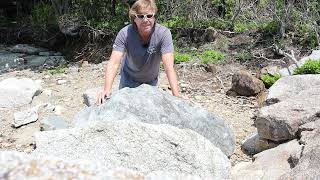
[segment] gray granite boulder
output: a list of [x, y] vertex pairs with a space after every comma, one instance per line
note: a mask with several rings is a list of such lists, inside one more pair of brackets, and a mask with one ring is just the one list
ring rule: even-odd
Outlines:
[[49, 115], [44, 118], [40, 120], [40, 130], [42, 131], [46, 131], [60, 129], [64, 129], [69, 128], [69, 125], [66, 120], [61, 117], [60, 117], [56, 115], [52, 114], [53, 115]]
[[318, 118], [320, 111], [320, 75], [297, 75], [295, 76], [289, 76], [279, 79], [269, 90], [269, 94], [266, 101], [267, 105], [261, 108], [254, 123], [257, 128], [260, 138], [269, 139], [273, 141], [280, 141], [297, 138], [298, 127], [306, 123], [314, 121]]
[[27, 44], [18, 44], [14, 46], [9, 50], [12, 52], [17, 53], [21, 53], [31, 55], [38, 55], [40, 51], [41, 52], [46, 51], [48, 50], [44, 48], [35, 47], [31, 45]]
[[268, 149], [273, 148], [279, 145], [281, 143], [274, 142], [267, 139], [260, 138], [259, 134], [256, 133], [245, 140], [241, 143], [241, 148], [248, 154], [256, 154]]
[[23, 153], [11, 151], [0, 151], [0, 179], [22, 179], [26, 180], [43, 179], [63, 179], [96, 180], [201, 180], [202, 178], [194, 176], [183, 174], [163, 172], [156, 172], [148, 174], [144, 174], [140, 172], [122, 168], [108, 169], [100, 165], [95, 162], [83, 161], [78, 159], [73, 161], [68, 161], [57, 158], [52, 156], [40, 157], [29, 155]]
[[320, 117], [318, 117], [318, 120], [304, 125], [300, 128], [301, 133], [300, 131], [301, 136], [300, 143], [304, 144], [304, 148], [302, 152], [301, 157], [298, 161], [298, 162], [291, 171], [279, 178], [285, 180], [285, 179], [300, 180], [307, 180], [320, 179], [320, 139]]
[[61, 130], [38, 132], [35, 135], [36, 149], [33, 154], [40, 155], [50, 155], [59, 157], [66, 160], [85, 159], [100, 163], [109, 169], [117, 167], [123, 167], [147, 173], [155, 171], [162, 171], [198, 175], [202, 177], [211, 177], [215, 179], [229, 179], [230, 162], [220, 149], [216, 147], [205, 138], [192, 130], [182, 130], [169, 125], [155, 125], [134, 121], [121, 120], [123, 121], [112, 121], [92, 122], [85, 128], [80, 129], [76, 128]]
[[205, 109], [181, 98], [175, 97], [152, 86], [146, 85], [142, 85], [136, 88], [125, 88], [113, 93], [110, 99], [100, 106], [95, 106], [87, 107], [76, 116], [75, 127], [85, 127], [89, 121], [106, 121], [122, 119], [129, 117], [148, 123], [155, 124], [169, 124], [184, 129], [190, 129], [195, 131], [202, 135], [219, 148], [228, 156], [232, 155], [235, 147], [235, 138], [231, 129], [225, 125], [224, 120], [206, 110]]
[[277, 180], [283, 175], [287, 173], [291, 170], [294, 159], [299, 158], [302, 150], [302, 146], [298, 142], [297, 140], [293, 140], [287, 143], [282, 144], [274, 148], [264, 151], [253, 156], [253, 162], [246, 162], [237, 164], [232, 170], [232, 178], [239, 180], [248, 180], [246, 179], [255, 180], [267, 179], [270, 180]]
[[32, 100], [34, 96], [38, 95], [41, 91], [41, 86], [40, 82], [34, 81], [32, 79], [26, 78], [19, 79], [13, 78], [9, 78], [2, 81], [0, 81], [0, 108], [7, 108], [18, 107], [26, 104], [31, 103]]

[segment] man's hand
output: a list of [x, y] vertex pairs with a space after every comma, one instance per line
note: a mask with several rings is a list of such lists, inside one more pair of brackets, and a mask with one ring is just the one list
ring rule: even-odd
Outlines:
[[110, 92], [106, 91], [102, 91], [104, 92], [99, 93], [96, 104], [99, 105], [103, 104], [105, 101], [106, 100], [110, 98]]

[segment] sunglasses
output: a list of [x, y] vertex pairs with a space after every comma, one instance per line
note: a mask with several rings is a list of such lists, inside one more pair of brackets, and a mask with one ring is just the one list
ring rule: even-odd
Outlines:
[[154, 17], [156, 15], [154, 14], [143, 14], [145, 15], [141, 14], [136, 14], [135, 17], [139, 19], [146, 19], [144, 18], [150, 19]]

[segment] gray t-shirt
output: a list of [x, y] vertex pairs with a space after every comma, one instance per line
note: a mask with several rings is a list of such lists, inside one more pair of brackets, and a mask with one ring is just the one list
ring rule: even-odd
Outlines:
[[158, 78], [159, 71], [162, 54], [175, 52], [174, 50], [171, 33], [169, 29], [161, 25], [156, 23], [154, 27], [154, 31], [151, 35], [150, 40], [148, 44], [143, 44], [140, 38], [137, 28], [131, 24], [121, 29], [118, 34], [116, 38], [113, 46], [113, 50], [124, 52], [126, 52], [122, 60], [122, 71], [127, 75], [133, 80], [145, 83], [152, 81]]

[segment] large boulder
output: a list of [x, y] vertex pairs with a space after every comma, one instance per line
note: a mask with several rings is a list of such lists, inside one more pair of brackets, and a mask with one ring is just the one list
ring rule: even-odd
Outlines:
[[32, 79], [26, 78], [19, 79], [13, 78], [9, 78], [2, 81], [0, 81], [0, 108], [7, 108], [18, 107], [32, 102], [33, 97], [41, 92], [41, 86], [40, 82], [34, 81]]
[[308, 123], [304, 125], [300, 128], [301, 133], [301, 137], [300, 142], [305, 145], [305, 146], [301, 155], [301, 157], [295, 167], [289, 172], [281, 177], [281, 179], [286, 180], [284, 179], [301, 180], [307, 180], [320, 179], [320, 171], [319, 173], [320, 165], [320, 117], [318, 117], [318, 120], [313, 122]]
[[248, 72], [246, 71], [240, 71], [236, 73], [235, 73], [232, 78], [232, 87], [231, 89], [235, 92], [240, 95], [247, 96], [251, 96], [255, 95], [259, 93], [265, 89], [264, 83], [260, 80], [255, 77]]
[[267, 105], [261, 108], [254, 123], [257, 128], [260, 137], [274, 141], [281, 141], [296, 138], [299, 126], [309, 122], [315, 121], [319, 117], [320, 107], [320, 75], [298, 75], [294, 76], [289, 76], [279, 79], [269, 90], [269, 94], [266, 101]]
[[96, 120], [105, 121], [123, 119], [128, 117], [140, 120], [140, 121], [153, 124], [169, 124], [184, 129], [192, 129], [205, 137], [224, 152], [228, 157], [233, 153], [235, 146], [235, 138], [231, 129], [225, 125], [224, 120], [218, 117], [199, 106], [195, 106], [190, 102], [177, 97], [172, 96], [165, 92], [160, 91], [155, 87], [147, 85], [142, 85], [136, 88], [124, 88], [114, 93], [106, 103], [100, 106], [95, 106], [87, 107], [76, 116], [75, 127], [85, 127], [89, 121], [98, 121]]
[[287, 143], [283, 144], [276, 147], [262, 152], [253, 156], [253, 162], [245, 162], [237, 164], [232, 170], [232, 175], [233, 179], [241, 180], [241, 179], [245, 180], [247, 179], [258, 180], [262, 179], [275, 180], [279, 178], [284, 174], [288, 173], [292, 167], [293, 162], [292, 161], [300, 156], [302, 148], [299, 144], [297, 140], [293, 140]]
[[47, 49], [35, 47], [31, 45], [27, 44], [18, 44], [16, 45], [11, 48], [11, 52], [17, 53], [21, 53], [31, 55], [37, 55], [41, 52], [43, 51], [47, 51]]
[[35, 133], [36, 149], [33, 154], [42, 155], [50, 155], [59, 157], [66, 160], [85, 159], [100, 163], [110, 169], [118, 167], [123, 167], [139, 171], [145, 173], [149, 173], [155, 171], [164, 171], [181, 173], [198, 175], [202, 177], [211, 177], [214, 179], [229, 179], [230, 171], [230, 163], [227, 157], [216, 147], [205, 138], [192, 130], [184, 130], [168, 125], [155, 125], [129, 120], [123, 120], [121, 121], [106, 121], [90, 123], [88, 127], [80, 129], [76, 128], [61, 130], [39, 132]]
[[200, 180], [200, 177], [196, 176], [192, 176], [183, 174], [174, 174], [166, 172], [156, 172], [148, 174], [145, 174], [131, 170], [122, 168], [108, 169], [94, 162], [90, 162], [78, 160], [70, 161], [63, 160], [55, 157], [48, 156], [44, 157], [40, 157], [29, 155], [23, 153], [11, 151], [2, 151], [0, 154], [0, 179], [22, 179], [26, 180], [43, 179], [75, 179], [98, 180], [169, 180]]

